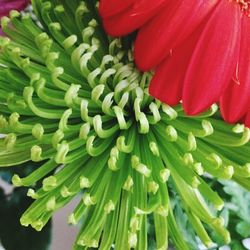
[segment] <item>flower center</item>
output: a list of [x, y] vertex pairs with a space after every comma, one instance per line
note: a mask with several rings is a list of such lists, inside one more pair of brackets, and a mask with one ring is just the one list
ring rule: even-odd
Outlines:
[[241, 10], [249, 17], [250, 17], [250, 0], [235, 0], [240, 6]]

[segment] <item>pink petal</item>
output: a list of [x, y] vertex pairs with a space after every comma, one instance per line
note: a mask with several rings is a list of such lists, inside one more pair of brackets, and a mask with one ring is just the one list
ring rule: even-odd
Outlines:
[[0, 17], [5, 16], [9, 14], [10, 10], [21, 10], [23, 9], [28, 5], [29, 1], [27, 0], [12, 0], [14, 1], [8, 0], [9, 1], [5, 0], [0, 0]]

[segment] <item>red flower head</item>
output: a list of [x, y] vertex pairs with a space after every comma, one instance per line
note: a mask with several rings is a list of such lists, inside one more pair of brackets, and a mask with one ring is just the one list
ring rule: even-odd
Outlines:
[[242, 120], [249, 126], [250, 114], [250, 8], [250, 0], [154, 0], [129, 0], [125, 1], [119, 0], [100, 0], [100, 11], [106, 31], [112, 36], [120, 36], [139, 29], [135, 44], [134, 54], [137, 67], [144, 71], [155, 69], [155, 74], [150, 85], [150, 94], [163, 102], [173, 105], [178, 104], [182, 99], [183, 107], [187, 114], [194, 115], [204, 111], [214, 103], [220, 102], [221, 114], [227, 122], [233, 123]]
[[[19, 10], [19, 11], [23, 9], [27, 6], [30, 1], [28, 0], [0, 0], [0, 18], [4, 16], [7, 16], [11, 10]], [[0, 30], [0, 35], [1, 33], [1, 28]]]

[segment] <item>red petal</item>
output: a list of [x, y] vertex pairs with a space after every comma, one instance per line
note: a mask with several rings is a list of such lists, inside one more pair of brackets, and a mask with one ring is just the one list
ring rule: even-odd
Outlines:
[[172, 0], [170, 4], [159, 14], [154, 18], [139, 31], [135, 44], [135, 60], [138, 67], [142, 70], [146, 71], [153, 68], [161, 62], [167, 55], [169, 51], [177, 46], [192, 33], [216, 5], [219, 0], [190, 0], [186, 1], [180, 0]]
[[160, 0], [156, 1], [148, 0], [142, 0], [138, 1], [132, 6], [125, 11], [109, 18], [104, 18], [103, 20], [103, 24], [106, 31], [109, 35], [114, 36], [121, 36], [129, 33], [137, 29], [145, 23], [157, 13], [164, 6], [168, 3], [168, 0]]
[[237, 68], [236, 69], [236, 73], [233, 79], [223, 95], [220, 102], [221, 106], [221, 112], [224, 119], [229, 122], [233, 123], [237, 121], [249, 110], [250, 106], [250, 32], [249, 34], [250, 26], [250, 21], [248, 17], [244, 15], [243, 20], [242, 18], [241, 38], [240, 51]]
[[250, 128], [250, 111], [248, 111], [244, 119], [244, 123], [246, 127]]
[[102, 17], [105, 18], [115, 15], [125, 10], [129, 7], [134, 3], [137, 1], [135, 0], [100, 0], [99, 7], [99, 12]]
[[238, 56], [239, 51], [241, 12], [236, 3], [227, 1], [220, 1], [219, 4], [211, 15], [203, 31], [195, 49], [188, 68], [184, 83], [183, 96], [183, 106], [188, 115], [193, 115], [199, 113], [207, 109], [214, 103], [218, 101], [222, 92], [228, 85], [231, 77], [232, 77]]
[[183, 44], [172, 51], [171, 52], [170, 56], [165, 59], [156, 69], [154, 76], [150, 84], [149, 89], [149, 93], [154, 97], [165, 103], [171, 105], [175, 105], [179, 103], [182, 97], [183, 83], [186, 70], [191, 57], [195, 46], [200, 35], [201, 29], [199, 29], [185, 42]]

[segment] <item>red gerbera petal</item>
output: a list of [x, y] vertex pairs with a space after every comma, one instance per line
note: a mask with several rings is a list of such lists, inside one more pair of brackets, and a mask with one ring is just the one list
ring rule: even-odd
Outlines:
[[237, 122], [247, 111], [250, 107], [250, 34], [249, 32], [250, 28], [250, 24], [248, 16], [243, 16], [242, 22], [240, 52], [236, 70], [236, 74], [223, 95], [220, 102], [221, 106], [221, 111], [224, 119], [231, 123]]
[[[170, 56], [165, 59], [156, 69], [155, 73], [149, 87], [149, 93], [153, 96], [161, 101], [170, 105], [175, 105], [179, 103], [182, 98], [183, 83], [186, 70], [195, 46], [200, 35], [201, 29], [198, 29], [188, 40], [172, 51], [170, 52]], [[182, 56], [185, 55], [185, 57]]]
[[103, 19], [103, 23], [104, 27], [108, 34], [112, 35], [113, 36], [119, 36], [127, 34], [135, 30], [141, 26], [145, 23], [159, 11], [164, 5], [168, 3], [168, 1], [166, 0], [159, 0], [155, 2], [151, 0], [142, 0], [138, 1], [134, 1], [134, 2], [133, 6], [118, 14], [117, 15], [106, 18]]
[[100, 0], [99, 5], [99, 11], [100, 15], [104, 18], [111, 17], [109, 16], [115, 15], [125, 10], [136, 1], [134, 0]]
[[188, 115], [194, 115], [207, 109], [214, 103], [218, 101], [220, 96], [232, 77], [238, 56], [240, 37], [241, 14], [240, 9], [235, 7], [235, 4], [227, 1], [221, 1], [211, 15], [200, 37], [193, 54], [185, 77], [183, 93], [183, 106]]
[[[153, 68], [163, 60], [171, 49], [173, 49], [185, 39], [200, 25], [202, 21], [215, 6], [219, 0], [204, 0], [200, 1], [194, 0], [185, 1], [181, 0], [170, 1], [172, 2], [166, 8], [146, 25], [140, 29], [135, 44], [135, 60], [138, 67], [142, 70], [146, 71]], [[153, 38], [153, 44], [151, 38]]]
[[250, 128], [250, 111], [248, 111], [244, 119], [244, 123], [246, 127]]

